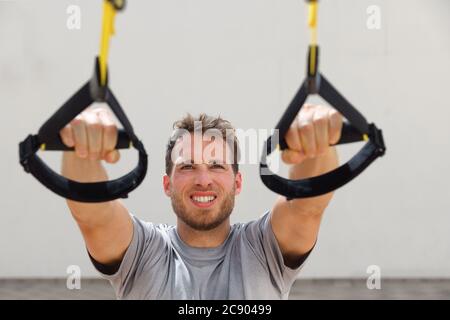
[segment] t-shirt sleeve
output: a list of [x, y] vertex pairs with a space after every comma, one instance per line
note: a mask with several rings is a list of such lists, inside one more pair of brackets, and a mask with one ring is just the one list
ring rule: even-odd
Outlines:
[[257, 258], [267, 269], [270, 275], [272, 281], [278, 288], [280, 292], [285, 293], [289, 291], [292, 285], [303, 266], [312, 249], [298, 260], [298, 267], [293, 269], [285, 265], [281, 250], [274, 234], [270, 220], [271, 212], [269, 211], [258, 219], [245, 224], [245, 234], [248, 240], [248, 242]]
[[131, 292], [132, 290], [136, 291], [135, 283], [139, 283], [141, 276], [148, 277], [155, 265], [163, 263], [166, 257], [169, 244], [169, 240], [158, 227], [151, 223], [143, 221], [132, 215], [133, 227], [133, 236], [130, 244], [120, 264], [114, 268], [109, 267], [102, 265], [97, 262], [90, 256], [94, 266], [102, 277], [110, 281], [115, 291], [117, 299], [120, 299], [125, 296], [137, 298], [141, 294], [138, 292]]

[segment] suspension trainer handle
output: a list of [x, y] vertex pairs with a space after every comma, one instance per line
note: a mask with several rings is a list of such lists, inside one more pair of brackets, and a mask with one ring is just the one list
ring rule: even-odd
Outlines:
[[[303, 198], [317, 196], [331, 192], [351, 181], [363, 171], [377, 158], [385, 154], [386, 148], [381, 130], [373, 123], [369, 124], [363, 115], [345, 99], [319, 71], [318, 67], [319, 61], [319, 47], [316, 40], [317, 14], [317, 0], [307, 0], [309, 9], [309, 16], [308, 23], [311, 30], [311, 41], [308, 52], [307, 60], [306, 77], [290, 104], [275, 127], [275, 133], [265, 141], [260, 162], [260, 176], [264, 184], [272, 191], [284, 196], [289, 200], [297, 198]], [[286, 179], [273, 173], [268, 167], [267, 158], [274, 150], [286, 150], [288, 146], [285, 140], [285, 136], [304, 104], [308, 96], [316, 93], [320, 96], [345, 117], [349, 121], [344, 121], [340, 139], [335, 145], [362, 141], [366, 141], [365, 146], [352, 158], [348, 162], [336, 169], [316, 177], [297, 180]]]
[[[148, 157], [143, 144], [135, 134], [132, 126], [121, 106], [109, 87], [101, 85], [99, 81], [100, 77], [99, 59], [96, 58], [94, 76], [87, 82], [59, 109], [40, 128], [37, 135], [30, 135], [19, 144], [19, 151], [20, 163], [26, 172], [31, 174], [46, 187], [55, 193], [67, 199], [82, 202], [103, 202], [128, 197], [129, 193], [139, 186], [145, 178], [148, 164]], [[91, 183], [82, 183], [68, 179], [55, 172], [42, 161], [36, 153], [40, 150], [49, 150], [48, 148], [55, 150], [67, 149], [62, 146], [59, 136], [59, 131], [75, 117], [94, 102], [106, 102], [125, 129], [119, 131], [117, 148], [133, 146], [139, 153], [138, 165], [126, 175], [114, 180]]]

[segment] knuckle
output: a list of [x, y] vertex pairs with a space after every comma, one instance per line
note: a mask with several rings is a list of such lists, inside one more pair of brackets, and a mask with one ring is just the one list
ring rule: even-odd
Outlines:
[[102, 147], [100, 143], [90, 143], [89, 145], [89, 149], [90, 153], [92, 153], [96, 154], [100, 152]]
[[328, 124], [328, 120], [325, 116], [321, 116], [319, 117], [314, 120], [314, 124], [323, 127], [321, 126], [326, 126]]
[[317, 154], [321, 155], [325, 154], [326, 150], [327, 150], [327, 146], [323, 145], [319, 146], [317, 148]]
[[342, 121], [343, 118], [341, 114], [338, 112], [334, 110], [330, 113], [330, 115], [331, 119], [338, 122], [341, 121]]
[[69, 133], [70, 127], [66, 126], [60, 130], [60, 135], [64, 137], [64, 136], [68, 136], [70, 132]]
[[330, 108], [329, 111], [330, 116], [335, 116], [339, 115], [338, 111], [336, 109]]
[[104, 132], [108, 135], [114, 135], [117, 131], [117, 127], [113, 124], [106, 124], [108, 125], [104, 125], [103, 128]]
[[99, 122], [93, 121], [88, 124], [88, 129], [92, 131], [100, 131], [102, 130], [102, 126]]
[[304, 122], [300, 124], [299, 127], [300, 130], [305, 133], [309, 133], [313, 132], [314, 128], [312, 123], [308, 122]]
[[87, 144], [84, 140], [80, 140], [80, 139], [75, 141], [75, 148], [78, 149], [83, 150], [87, 150]]
[[322, 110], [322, 112], [327, 113], [331, 111], [331, 110], [335, 110], [333, 108], [327, 105], [319, 105], [320, 110]]
[[308, 148], [307, 147], [305, 151], [306, 155], [311, 156], [315, 155], [317, 151], [316, 145], [314, 144], [310, 144]]
[[333, 135], [330, 140], [331, 145], [332, 144], [336, 144], [339, 140], [340, 138], [340, 135], [338, 134], [334, 135]]
[[90, 116], [94, 114], [95, 114], [95, 108], [89, 107], [88, 108], [82, 111], [81, 115], [84, 116]]
[[84, 121], [84, 119], [80, 116], [75, 117], [73, 120], [72, 120], [70, 124], [77, 127], [83, 125]]

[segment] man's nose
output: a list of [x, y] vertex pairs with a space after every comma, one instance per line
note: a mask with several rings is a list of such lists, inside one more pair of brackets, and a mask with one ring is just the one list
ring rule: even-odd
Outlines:
[[209, 171], [205, 165], [199, 165], [195, 175], [195, 184], [202, 187], [207, 187], [211, 185], [212, 184], [212, 180]]

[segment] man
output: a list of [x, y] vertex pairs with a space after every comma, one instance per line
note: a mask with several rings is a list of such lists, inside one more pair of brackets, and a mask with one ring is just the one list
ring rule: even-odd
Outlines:
[[[118, 298], [125, 299], [287, 299], [291, 287], [305, 260], [315, 244], [322, 215], [332, 197], [332, 193], [312, 198], [288, 200], [282, 196], [278, 198], [272, 208], [260, 218], [250, 222], [230, 225], [230, 215], [234, 206], [234, 198], [242, 190], [242, 177], [237, 164], [238, 145], [232, 126], [228, 121], [202, 114], [197, 119], [189, 115], [174, 124], [174, 132], [167, 146], [166, 159], [166, 174], [163, 178], [164, 191], [170, 199], [177, 218], [177, 227], [147, 223], [129, 213], [120, 199], [103, 203], [83, 203], [67, 200], [68, 205], [82, 233], [91, 259], [100, 273], [112, 283]], [[338, 167], [338, 160], [335, 148], [329, 145], [339, 141], [343, 117], [333, 109], [324, 106], [305, 105], [285, 137], [289, 150], [283, 151], [282, 160], [291, 165], [289, 179], [298, 179], [322, 174]], [[109, 112], [102, 109], [84, 111], [60, 132], [66, 146], [75, 147], [75, 152], [66, 152], [63, 156], [62, 173], [65, 177], [82, 182], [91, 182], [109, 180], [100, 160], [115, 164], [119, 159], [119, 152], [114, 149], [117, 138], [117, 128]], [[219, 132], [219, 136], [207, 132]]]

